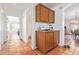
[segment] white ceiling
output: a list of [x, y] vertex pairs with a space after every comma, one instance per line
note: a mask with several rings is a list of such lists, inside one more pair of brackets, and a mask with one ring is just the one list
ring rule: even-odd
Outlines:
[[58, 5], [63, 4], [61, 3], [42, 3], [45, 4], [47, 7], [52, 8]]
[[7, 13], [7, 16], [14, 16], [18, 17], [21, 16], [25, 9], [30, 8], [31, 10], [32, 4], [33, 3], [0, 3], [0, 5], [4, 10], [6, 15]]
[[[65, 18], [66, 20], [70, 20], [75, 19], [76, 14], [77, 16], [78, 20], [79, 18], [79, 3], [73, 3], [72, 5], [68, 7], [65, 11]], [[78, 13], [76, 13], [76, 12], [77, 12]]]

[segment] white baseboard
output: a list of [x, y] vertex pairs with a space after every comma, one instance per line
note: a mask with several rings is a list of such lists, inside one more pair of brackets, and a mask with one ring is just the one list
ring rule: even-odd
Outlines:
[[0, 46], [0, 51], [2, 48], [1, 47], [1, 43]]
[[32, 50], [35, 50], [37, 48], [35, 47], [33, 48], [32, 46]]
[[64, 44], [59, 43], [58, 46], [64, 46]]

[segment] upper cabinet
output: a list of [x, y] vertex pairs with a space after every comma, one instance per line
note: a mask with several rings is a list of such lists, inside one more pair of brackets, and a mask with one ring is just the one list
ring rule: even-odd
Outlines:
[[54, 23], [55, 21], [55, 12], [54, 11], [49, 9], [49, 17], [48, 15], [49, 19], [49, 22]]
[[39, 22], [40, 22], [53, 23], [55, 22], [55, 12], [52, 10], [41, 4], [38, 4], [36, 7], [36, 21]]
[[44, 7], [46, 6], [41, 5], [40, 10], [40, 21], [47, 22], [48, 22], [48, 8]]

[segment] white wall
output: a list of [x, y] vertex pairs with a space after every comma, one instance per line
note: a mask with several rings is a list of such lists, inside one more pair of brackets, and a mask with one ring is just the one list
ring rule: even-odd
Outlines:
[[23, 25], [22, 20], [22, 15], [19, 20], [20, 20], [20, 39], [24, 38], [23, 37], [22, 32], [22, 27], [23, 27], [22, 23]]
[[3, 42], [7, 40], [7, 18], [3, 9], [1, 7], [0, 9], [0, 28], [1, 26], [0, 31], [0, 44], [1, 44], [5, 43]]
[[60, 32], [60, 41], [59, 45], [62, 46], [64, 45], [64, 9], [61, 8], [61, 6], [58, 6], [54, 8], [51, 8], [55, 10], [55, 22], [56, 23], [52, 24], [54, 28], [54, 30], [59, 30]]
[[2, 38], [2, 34], [1, 36], [2, 32], [2, 28], [1, 30], [2, 24], [1, 26], [2, 22], [1, 21], [2, 21], [1, 17], [2, 18], [1, 12], [2, 14], [1, 9], [0, 7], [0, 50], [1, 50], [1, 46], [2, 42], [1, 44]]
[[33, 35], [32, 34], [32, 17], [31, 19], [32, 16], [31, 11], [28, 7], [27, 13], [27, 17], [26, 15], [27, 19], [27, 34], [29, 40], [29, 36]]
[[[64, 42], [64, 21], [63, 14], [64, 16], [63, 9], [60, 9], [60, 6], [57, 7], [53, 8], [51, 8], [55, 10], [55, 23], [53, 24], [52, 22], [52, 25], [54, 29], [55, 30], [59, 30], [60, 32], [60, 41], [59, 45], [63, 46]], [[48, 24], [46, 23], [39, 23], [34, 21], [36, 20], [35, 13], [36, 15], [35, 10], [35, 6], [38, 4], [33, 4], [32, 7], [32, 49], [35, 49], [36, 47], [36, 37], [35, 32], [39, 26], [43, 27], [48, 28]]]
[[27, 36], [27, 17], [25, 17], [29, 14], [27, 14], [27, 10], [25, 10], [21, 19], [20, 20], [20, 25], [21, 37], [24, 41], [25, 42], [27, 42], [28, 37]]

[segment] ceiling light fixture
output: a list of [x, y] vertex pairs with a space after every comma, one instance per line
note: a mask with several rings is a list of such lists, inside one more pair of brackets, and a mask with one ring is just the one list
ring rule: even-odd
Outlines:
[[78, 13], [79, 12], [75, 11], [75, 13], [74, 17], [75, 15], [74, 20], [70, 21], [72, 22], [70, 23], [77, 24], [79, 23], [78, 17]]

